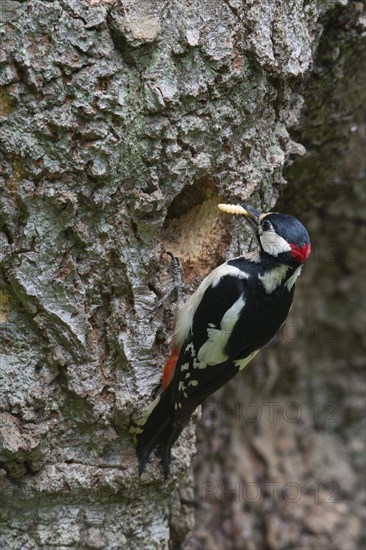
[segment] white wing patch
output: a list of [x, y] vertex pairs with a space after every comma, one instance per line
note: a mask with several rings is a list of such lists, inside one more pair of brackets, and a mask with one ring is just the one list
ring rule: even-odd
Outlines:
[[266, 272], [262, 275], [258, 275], [258, 278], [262, 283], [264, 287], [267, 294], [271, 294], [277, 287], [281, 285], [282, 282], [285, 277], [289, 267], [285, 265], [280, 265], [280, 266]]
[[238, 320], [245, 303], [243, 296], [240, 296], [238, 300], [229, 308], [223, 317], [220, 324], [220, 329], [213, 328], [209, 327], [207, 330], [208, 340], [203, 344], [198, 353], [197, 357], [200, 363], [204, 363], [207, 365], [215, 365], [226, 361], [228, 358], [224, 351], [225, 346]]
[[188, 362], [183, 364], [180, 367], [181, 372], [185, 371], [189, 371], [190, 365], [190, 363]]
[[[192, 379], [191, 380], [185, 381], [180, 381], [178, 387], [179, 396], [182, 397], [182, 396], [187, 399], [188, 397], [187, 391], [189, 386], [194, 386], [192, 387], [198, 386], [198, 380]], [[180, 408], [182, 408], [181, 402], [177, 401], [175, 404], [175, 409]]]
[[246, 365], [250, 362], [259, 351], [260, 350], [255, 350], [255, 351], [245, 358], [234, 361], [234, 365], [238, 367], [239, 367], [239, 371], [243, 370]]
[[197, 289], [182, 307], [177, 317], [175, 335], [175, 339], [178, 346], [182, 346], [188, 336], [192, 326], [194, 315], [200, 302], [204, 294], [209, 287], [215, 288], [220, 282], [223, 277], [228, 275], [242, 279], [248, 279], [250, 275], [247, 273], [234, 266], [224, 263], [209, 274], [201, 283]]

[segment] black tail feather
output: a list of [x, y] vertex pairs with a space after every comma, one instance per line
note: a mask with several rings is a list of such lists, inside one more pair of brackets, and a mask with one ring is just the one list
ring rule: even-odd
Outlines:
[[[158, 418], [155, 415], [153, 411], [143, 428], [143, 432], [138, 438], [138, 443], [136, 449], [139, 462], [139, 476], [141, 476], [144, 471], [150, 455], [154, 448], [160, 445], [165, 432], [169, 429], [172, 421], [170, 418], [162, 422], [157, 423]], [[161, 420], [160, 416], [158, 420]]]
[[166, 479], [169, 473], [171, 457], [171, 448], [179, 436], [184, 426], [180, 425], [176, 426], [172, 425], [170, 432], [167, 439], [164, 442], [163, 441], [159, 450], [159, 454], [162, 460], [162, 465], [165, 478]]
[[165, 479], [167, 479], [167, 478], [169, 474], [171, 457], [171, 447], [165, 446], [165, 447], [161, 449], [159, 453], [161, 457], [162, 462], [162, 466]]
[[162, 461], [163, 471], [166, 479], [169, 474], [171, 447], [181, 432], [182, 428], [174, 425], [174, 408], [170, 399], [170, 388], [168, 387], [166, 391], [159, 396], [156, 404], [146, 419], [143, 418], [136, 422], [137, 431], [135, 429], [137, 442], [136, 449], [139, 462], [139, 475], [141, 476], [144, 471], [150, 455], [154, 448], [158, 448]]

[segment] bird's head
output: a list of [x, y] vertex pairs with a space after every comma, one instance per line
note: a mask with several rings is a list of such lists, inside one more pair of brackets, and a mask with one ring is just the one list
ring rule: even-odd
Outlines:
[[272, 212], [266, 213], [262, 213], [258, 210], [248, 205], [230, 205], [220, 204], [219, 208], [223, 211], [233, 214], [244, 215], [246, 219], [252, 227], [261, 250], [268, 255], [274, 257], [278, 257], [290, 263], [300, 265], [306, 262], [311, 252], [311, 247], [309, 235], [306, 229], [300, 221], [290, 215]]

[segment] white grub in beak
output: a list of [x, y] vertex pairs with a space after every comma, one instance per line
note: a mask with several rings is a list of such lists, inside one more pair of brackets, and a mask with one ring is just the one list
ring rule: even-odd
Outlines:
[[248, 205], [240, 206], [242, 205], [224, 204], [219, 204], [218, 207], [221, 211], [234, 215], [243, 215], [250, 222], [256, 226], [258, 226], [261, 214], [262, 215], [260, 211]]
[[230, 204], [226, 204], [220, 203], [219, 205], [218, 203], [218, 208], [223, 212], [235, 215], [241, 215], [248, 216], [249, 212], [241, 206], [239, 205]]

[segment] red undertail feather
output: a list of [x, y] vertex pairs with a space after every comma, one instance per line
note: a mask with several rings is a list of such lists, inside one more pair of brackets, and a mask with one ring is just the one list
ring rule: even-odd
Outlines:
[[165, 392], [173, 378], [176, 365], [177, 361], [178, 361], [179, 355], [180, 350], [176, 344], [174, 344], [172, 351], [165, 365], [162, 378], [162, 387], [164, 392]]

